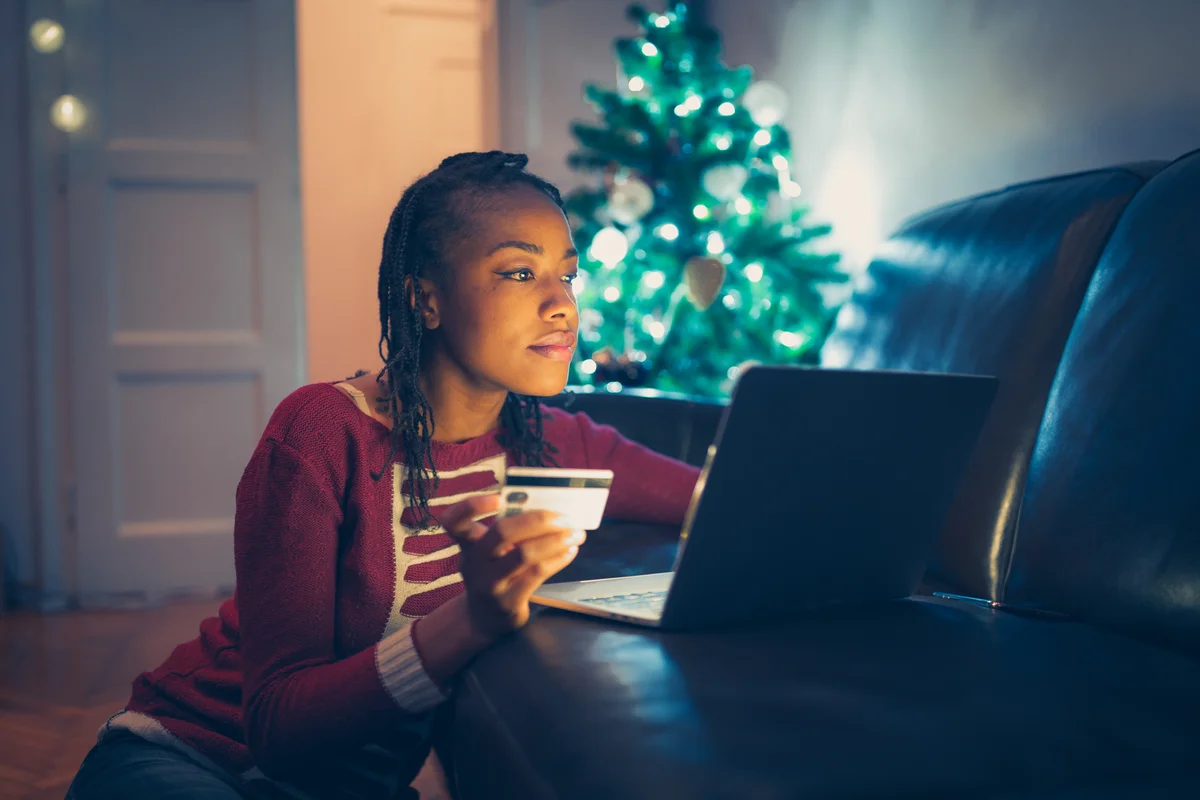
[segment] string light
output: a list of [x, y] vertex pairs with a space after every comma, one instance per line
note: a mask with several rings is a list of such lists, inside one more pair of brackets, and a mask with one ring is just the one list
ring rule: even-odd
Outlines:
[[742, 195], [735, 200], [735, 208], [738, 213], [744, 215], [751, 213], [753, 208], [751, 202]]
[[744, 269], [744, 273], [746, 277], [750, 282], [755, 283], [759, 282], [763, 277], [764, 272], [762, 264], [757, 262], [753, 262], [746, 265]]
[[765, 146], [771, 143], [772, 139], [771, 132], [765, 129], [760, 129], [753, 138], [754, 143], [760, 146]]
[[703, 103], [702, 99], [698, 94], [690, 93], [684, 102], [677, 105], [674, 110], [675, 115], [682, 117], [700, 109]]
[[625, 258], [629, 248], [629, 243], [626, 235], [616, 228], [609, 226], [598, 231], [593, 239], [589, 249], [589, 257], [607, 266], [613, 266]]
[[697, 204], [693, 209], [693, 214], [696, 219], [701, 220], [705, 220], [711, 215], [708, 207], [702, 204]]
[[721, 234], [717, 231], [713, 231], [708, 234], [706, 247], [709, 254], [718, 254], [724, 251], [725, 247], [725, 243]]
[[65, 39], [65, 32], [61, 24], [51, 19], [42, 18], [32, 24], [30, 30], [30, 39], [33, 47], [38, 53], [47, 54], [59, 51], [63, 46]]
[[714, 143], [717, 149], [723, 151], [728, 150], [732, 143], [732, 137], [727, 134], [721, 134], [714, 138]]
[[672, 223], [665, 223], [657, 228], [657, 235], [666, 241], [673, 241], [679, 237], [679, 230], [677, 226]]
[[51, 107], [50, 114], [52, 124], [60, 130], [70, 133], [80, 130], [86, 123], [88, 116], [87, 109], [75, 96], [67, 94], [61, 96], [55, 100]]
[[642, 281], [647, 288], [652, 289], [657, 289], [662, 287], [665, 282], [665, 274], [660, 271], [654, 270], [645, 273], [642, 277]]
[[585, 359], [579, 363], [579, 368], [582, 373], [588, 375], [594, 374], [597, 368], [596, 362], [591, 359]]
[[733, 103], [726, 101], [719, 105], [717, 110], [719, 115], [724, 116], [731, 116], [735, 113], [736, 109]]
[[799, 334], [789, 331], [776, 331], [774, 335], [774, 340], [784, 347], [792, 349], [798, 349], [804, 343], [804, 339]]
[[647, 42], [642, 44], [641, 49], [642, 54], [647, 57], [654, 57], [659, 53], [658, 48], [653, 43]]
[[628, 82], [628, 89], [633, 92], [638, 92], [645, 88], [645, 82], [643, 78], [639, 76], [632, 76]]
[[615, 302], [620, 299], [621, 293], [619, 287], [611, 286], [606, 288], [603, 294], [604, 298], [609, 302]]

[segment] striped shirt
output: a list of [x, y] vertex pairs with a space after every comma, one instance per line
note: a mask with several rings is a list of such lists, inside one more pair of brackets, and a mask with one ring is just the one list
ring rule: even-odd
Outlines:
[[[430, 712], [447, 698], [425, 671], [412, 634], [422, 617], [463, 591], [457, 546], [439, 525], [420, 531], [408, 502], [406, 466], [394, 463], [379, 481], [371, 476], [387, 461], [391, 432], [370, 414], [362, 395], [349, 384], [304, 386], [283, 401], [270, 420], [238, 485], [234, 536], [237, 592], [214, 616], [201, 622], [198, 637], [179, 645], [160, 666], [135, 678], [130, 702], [104, 725], [99, 736], [120, 728], [184, 752], [215, 769], [257, 786], [267, 796], [317, 796], [388, 797], [415, 778], [428, 752]], [[636, 444], [582, 414], [545, 409], [544, 438], [559, 450], [554, 459], [562, 467], [613, 469], [615, 476], [606, 511], [609, 518], [680, 524], [699, 471]], [[497, 491], [509, 458], [495, 431], [463, 443], [433, 442], [432, 462], [441, 480], [428, 505], [435, 520], [459, 500]]]

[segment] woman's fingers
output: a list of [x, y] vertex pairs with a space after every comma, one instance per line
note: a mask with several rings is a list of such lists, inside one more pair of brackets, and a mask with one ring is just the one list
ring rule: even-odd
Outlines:
[[532, 511], [498, 519], [478, 541], [479, 550], [491, 558], [496, 559], [508, 556], [515, 546], [527, 540], [551, 534], [569, 534], [570, 529], [561, 524], [557, 514], [547, 511]]
[[516, 586], [534, 581], [530, 593], [545, 580], [560, 570], [573, 559], [586, 539], [584, 531], [568, 531], [564, 533], [550, 534], [522, 541], [514, 546], [511, 552], [495, 562], [499, 575], [495, 585], [499, 593], [508, 593]]
[[478, 521], [498, 512], [500, 505], [499, 495], [493, 494], [473, 497], [458, 503], [446, 510], [442, 516], [441, 523], [446, 532], [461, 545], [466, 543], [478, 541], [487, 533], [488, 527]]
[[537, 563], [515, 571], [507, 581], [506, 590], [514, 603], [527, 603], [531, 595], [547, 580], [555, 575], [571, 563], [578, 555], [579, 545], [573, 545]]

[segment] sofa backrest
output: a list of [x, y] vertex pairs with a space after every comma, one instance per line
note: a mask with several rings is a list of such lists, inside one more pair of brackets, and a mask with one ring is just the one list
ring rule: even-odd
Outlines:
[[1171, 164], [1144, 187], [1123, 214], [1093, 276], [1063, 354], [1033, 454], [1007, 582], [1007, 602], [1055, 611], [1200, 653], [1200, 250], [1200, 155], [1198, 151]]
[[1071, 326], [1105, 244], [1132, 197], [1162, 165], [1150, 164], [1100, 170], [1022, 184], [933, 209], [906, 222], [890, 239], [870, 266], [850, 302], [843, 308], [821, 355], [822, 366], [989, 374], [1001, 378], [997, 397], [950, 513], [929, 576], [929, 585], [980, 598], [1001, 600], [1028, 465], [1050, 387]]
[[596, 422], [613, 426], [627, 437], [656, 451], [697, 466], [703, 466], [708, 448], [714, 440], [724, 405], [718, 402], [644, 390], [632, 389], [617, 393], [585, 391], [574, 389], [563, 394], [542, 399], [547, 405], [585, 413]]

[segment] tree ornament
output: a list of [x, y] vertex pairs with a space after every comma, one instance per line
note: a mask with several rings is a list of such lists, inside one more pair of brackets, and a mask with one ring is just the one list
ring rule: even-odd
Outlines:
[[788, 103], [788, 97], [786, 91], [780, 86], [770, 81], [757, 81], [747, 89], [742, 99], [742, 103], [749, 112], [755, 123], [761, 127], [768, 128], [780, 122], [786, 114]]
[[614, 221], [624, 225], [633, 225], [654, 207], [654, 191], [646, 182], [625, 170], [615, 175], [609, 194], [608, 209], [611, 217]]
[[723, 262], [715, 258], [702, 256], [694, 256], [685, 263], [684, 272], [684, 281], [690, 300], [697, 309], [703, 311], [713, 304], [721, 289], [726, 275], [726, 268]]
[[743, 164], [718, 164], [708, 168], [704, 173], [701, 181], [705, 190], [717, 200], [726, 201], [737, 195], [742, 189], [748, 177], [748, 170]]

